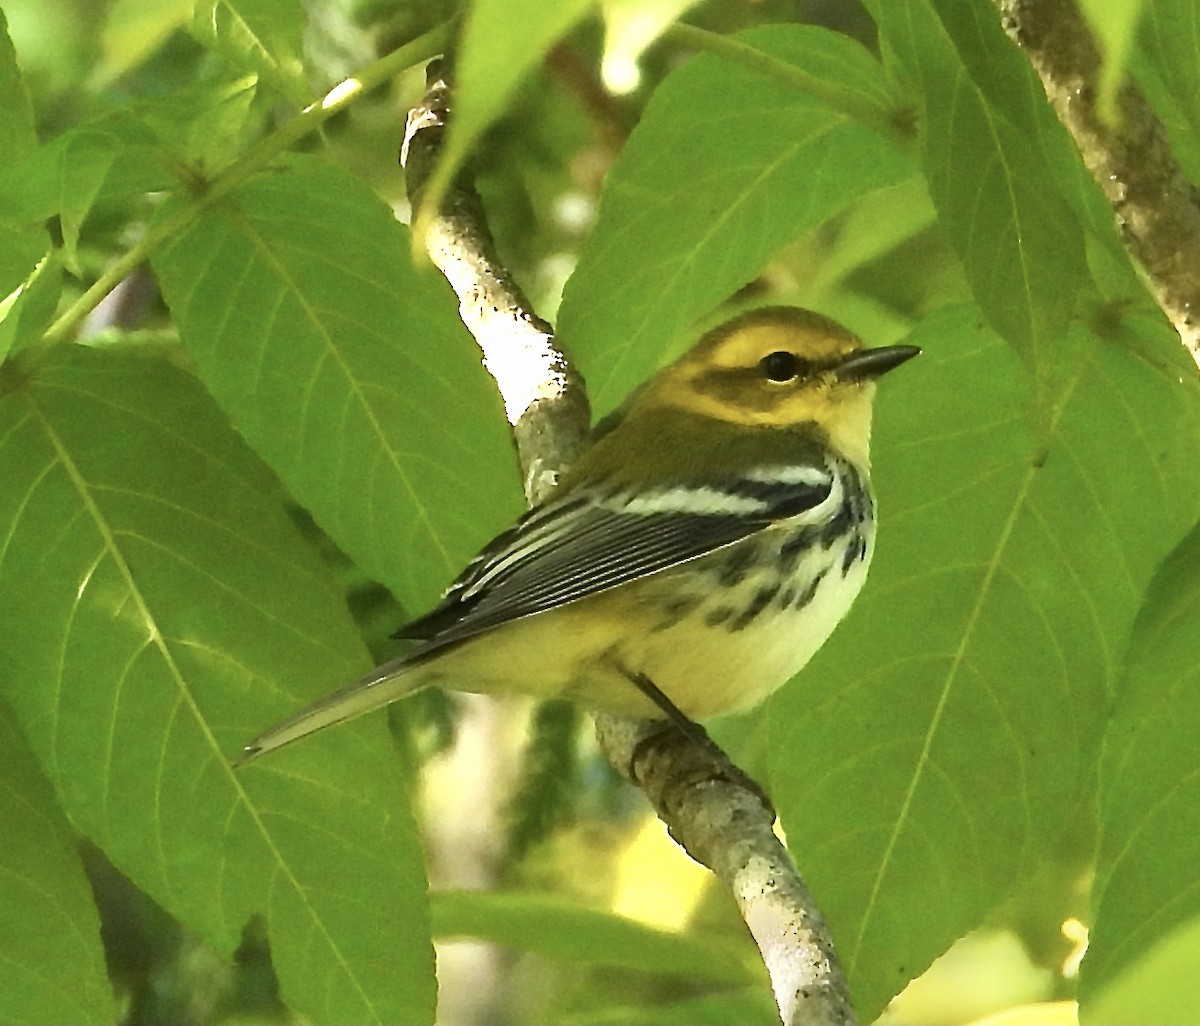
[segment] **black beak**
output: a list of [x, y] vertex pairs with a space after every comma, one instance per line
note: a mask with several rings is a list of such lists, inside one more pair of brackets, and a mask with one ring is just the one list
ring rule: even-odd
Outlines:
[[921, 349], [914, 346], [902, 345], [859, 350], [851, 354], [837, 366], [836, 373], [839, 380], [852, 381], [867, 381], [875, 379], [921, 353]]

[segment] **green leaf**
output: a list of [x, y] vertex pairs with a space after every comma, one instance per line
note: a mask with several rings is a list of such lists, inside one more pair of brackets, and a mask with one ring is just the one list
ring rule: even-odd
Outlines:
[[[856, 198], [911, 176], [912, 164], [890, 141], [781, 81], [703, 53], [676, 70], [660, 85], [607, 180], [597, 221], [564, 292], [558, 325], [561, 339], [583, 368], [593, 407], [602, 414], [659, 364], [693, 322], [757, 275], [779, 248], [803, 231], [820, 224]], [[816, 28], [781, 25], [740, 34], [743, 43], [862, 94], [887, 97], [880, 68], [863, 48], [844, 37]]]
[[1098, 110], [1103, 118], [1112, 121], [1117, 117], [1116, 96], [1124, 81], [1142, 13], [1148, 6], [1145, 0], [1080, 0], [1080, 11], [1097, 40], [1103, 57], [1096, 100]]
[[94, 73], [96, 85], [106, 85], [135, 68], [153, 54], [173, 32], [187, 24], [192, 12], [193, 0], [114, 0], [109, 6], [100, 36], [101, 56]]
[[871, 0], [868, 4], [878, 24], [884, 53], [904, 72], [919, 108], [922, 150], [931, 195], [977, 300], [992, 325], [1028, 359], [1040, 377], [1047, 348], [1064, 334], [1086, 275], [1082, 233], [1076, 217], [1058, 190], [1065, 139], [1024, 56], [1006, 38], [991, 6], [959, 0]]
[[558, 0], [548, 4], [541, 0], [471, 0], [454, 60], [455, 112], [439, 164], [426, 189], [423, 201], [427, 209], [433, 209], [483, 132], [505, 112], [523, 80], [539, 65], [554, 46], [599, 0]]
[[380, 717], [339, 730], [236, 774], [228, 761], [256, 730], [365, 668], [367, 655], [330, 574], [284, 513], [261, 466], [228, 426], [194, 378], [163, 360], [64, 346], [30, 372], [9, 366], [0, 403], [0, 656], [3, 690], [72, 820], [145, 892], [229, 956], [251, 914], [265, 913], [283, 997], [309, 1020], [366, 1022], [421, 1021], [432, 1015], [433, 982], [422, 859], [403, 781]]
[[223, 203], [207, 211], [153, 262], [180, 333], [210, 389], [241, 431], [332, 538], [368, 572], [415, 610], [430, 603], [461, 568], [519, 509], [514, 462], [499, 399], [481, 367], [477, 349], [457, 317], [453, 297], [442, 280], [411, 268], [407, 233], [362, 181], [318, 161], [298, 160], [288, 170], [251, 180]]
[[31, 104], [8, 32], [5, 15], [0, 9], [0, 153], [5, 154], [5, 161], [18, 161], [31, 153], [38, 147]]
[[156, 133], [178, 161], [192, 166], [203, 175], [210, 176], [234, 160], [256, 92], [258, 76], [250, 74], [198, 83], [137, 105], [137, 113]]
[[0, 701], [0, 819], [4, 824], [4, 842], [0, 847], [0, 960], [4, 967], [4, 985], [0, 990], [0, 1020], [15, 1023], [100, 1023], [117, 1021], [117, 1011], [106, 972], [96, 907], [78, 855], [77, 842], [33, 756], [12, 719], [7, 705]]
[[[1143, 1022], [1175, 1026], [1192, 1026], [1200, 1013], [1200, 979], [1194, 971], [1200, 956], [1200, 920], [1193, 918], [1147, 947], [1140, 944], [1127, 952], [1131, 961], [1110, 965], [1117, 975], [1101, 976], [1089, 973], [1085, 958], [1079, 1020], [1082, 1024], [1102, 1024]], [[1144, 943], [1147, 935], [1136, 929], [1141, 923], [1134, 923], [1136, 932]], [[1192, 867], [1188, 866], [1188, 878], [1195, 876]]]
[[13, 353], [17, 352], [39, 339], [53, 318], [61, 291], [61, 271], [59, 257], [54, 252], [47, 252], [21, 284], [0, 301], [0, 365]]
[[858, 270], [931, 227], [937, 220], [923, 175], [915, 175], [892, 186], [864, 196], [853, 204], [839, 224], [837, 240], [805, 285], [806, 295], [818, 294], [830, 290]]
[[948, 309], [926, 321], [912, 339], [927, 352], [881, 385], [874, 470], [880, 517], [879, 553], [860, 603], [806, 671], [777, 697], [771, 709], [773, 794], [788, 832], [789, 843], [827, 916], [865, 1020], [954, 941], [973, 927], [1047, 854], [1091, 784], [1106, 711], [1121, 670], [1126, 643], [1153, 571], [1200, 511], [1200, 485], [1192, 468], [1200, 438], [1200, 389], [1165, 329], [1154, 340], [1154, 362], [1077, 331], [1058, 352], [1052, 424], [1044, 442], [1030, 429], [1030, 389], [1018, 363], [971, 309]]
[[27, 279], [38, 262], [45, 255], [49, 241], [46, 231], [39, 227], [16, 225], [0, 220], [0, 300], [7, 296]]
[[1194, 179], [1200, 172], [1200, 77], [1194, 73], [1200, 59], [1200, 25], [1193, 0], [1156, 0], [1147, 5], [1140, 22], [1139, 43], [1133, 67], [1137, 83], [1154, 105], [1157, 114], [1167, 124], [1173, 151]]
[[19, 349], [39, 335], [47, 325], [55, 310], [61, 285], [57, 259], [51, 255], [51, 243], [46, 229], [40, 225], [12, 223], [0, 218], [0, 365], [14, 349]]
[[100, 200], [134, 196], [151, 191], [167, 190], [177, 184], [169, 168], [165, 149], [150, 128], [126, 109], [85, 122], [60, 136], [23, 161], [0, 168], [0, 207], [11, 221], [29, 224], [59, 215], [64, 239], [64, 258], [69, 265], [74, 263], [82, 225]]
[[518, 892], [441, 891], [431, 894], [435, 938], [450, 939], [475, 938], [554, 959], [565, 959], [576, 965], [603, 965], [698, 980], [718, 984], [745, 984], [761, 980], [761, 973], [754, 971], [732, 951], [687, 936], [656, 929], [625, 918], [534, 893]]
[[[1109, 727], [1101, 777], [1101, 844], [1097, 867], [1095, 918], [1082, 977], [1082, 999], [1104, 1005], [1106, 985], [1119, 986], [1113, 980], [1161, 944], [1177, 928], [1200, 915], [1200, 752], [1195, 744], [1200, 723], [1200, 588], [1200, 532], [1197, 528], [1178, 547], [1161, 569], [1135, 632], [1128, 664]], [[1197, 929], [1193, 924], [1185, 950], [1195, 951]], [[1200, 1009], [1193, 993], [1188, 1019], [1193, 1022]]]
[[307, 103], [308, 91], [303, 72], [303, 37], [307, 18], [299, 0], [196, 0], [191, 30], [200, 42], [222, 54], [236, 66], [258, 74], [296, 102]]
[[605, 1007], [574, 1013], [562, 1021], [578, 1026], [692, 1026], [700, 1023], [710, 1026], [743, 1026], [747, 1023], [773, 1022], [779, 1013], [769, 996], [769, 989], [759, 986], [738, 991], [707, 994], [701, 997], [661, 1003], [645, 1001], [625, 1007]]

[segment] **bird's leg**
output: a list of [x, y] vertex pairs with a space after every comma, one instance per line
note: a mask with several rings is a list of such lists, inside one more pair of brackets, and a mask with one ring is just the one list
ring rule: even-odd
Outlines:
[[[760, 784], [739, 768], [711, 738], [703, 727], [686, 716], [654, 682], [651, 678], [641, 671], [631, 671], [621, 666], [621, 673], [665, 714], [669, 722], [666, 730], [678, 732], [709, 755], [716, 765], [720, 774], [731, 783], [741, 786], [756, 794], [774, 818], [774, 805]], [[661, 731], [643, 739], [634, 755], [635, 763], [642, 747], [652, 747], [661, 735]]]
[[634, 672], [620, 666], [620, 672], [660, 709], [679, 731], [700, 746], [712, 750], [721, 751], [708, 735], [704, 728], [686, 716], [654, 682], [651, 678], [641, 671]]

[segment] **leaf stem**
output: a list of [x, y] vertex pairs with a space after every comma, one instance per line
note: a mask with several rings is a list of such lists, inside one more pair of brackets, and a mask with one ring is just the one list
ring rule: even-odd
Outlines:
[[786, 62], [740, 40], [677, 22], [663, 36], [675, 44], [711, 53], [749, 69], [771, 77], [826, 104], [835, 110], [878, 130], [893, 139], [912, 135], [905, 128], [905, 118], [900, 110], [873, 103], [793, 64]]
[[267, 136], [225, 169], [188, 203], [176, 208], [150, 225], [142, 239], [114, 262], [46, 331], [43, 340], [46, 344], [62, 342], [70, 337], [84, 319], [118, 283], [153, 254], [166, 241], [190, 225], [197, 217], [306, 136], [317, 130], [333, 116], [361, 96], [372, 91], [400, 72], [440, 54], [445, 49], [453, 23], [451, 19], [386, 55], [332, 88], [325, 96], [309, 105], [298, 115]]

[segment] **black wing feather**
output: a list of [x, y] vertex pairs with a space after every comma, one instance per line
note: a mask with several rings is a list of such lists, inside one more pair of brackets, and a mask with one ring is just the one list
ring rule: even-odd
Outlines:
[[686, 562], [749, 537], [767, 527], [818, 506], [829, 497], [835, 476], [826, 469], [814, 474], [797, 483], [741, 481], [716, 490], [759, 505], [753, 513], [696, 513], [670, 509], [660, 513], [628, 512], [622, 508], [629, 496], [575, 493], [531, 511], [512, 528], [497, 538], [471, 563], [435, 609], [401, 629], [395, 636], [425, 641], [408, 656], [415, 660], [506, 622], [561, 606]]

